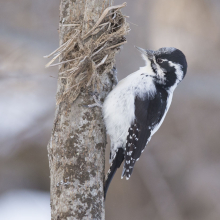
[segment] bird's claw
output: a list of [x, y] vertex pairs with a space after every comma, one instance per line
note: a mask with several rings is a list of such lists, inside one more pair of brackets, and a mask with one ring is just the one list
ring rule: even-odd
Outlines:
[[83, 107], [89, 108], [98, 107], [102, 108], [102, 103], [100, 101], [100, 97], [98, 92], [89, 92], [89, 94], [94, 98], [92, 99], [96, 102], [95, 103], [88, 105], [83, 105]]

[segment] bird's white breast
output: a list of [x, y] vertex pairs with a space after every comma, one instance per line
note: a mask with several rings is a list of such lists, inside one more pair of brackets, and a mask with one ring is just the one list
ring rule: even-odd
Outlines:
[[106, 128], [111, 140], [111, 148], [112, 158], [114, 155], [116, 150], [120, 147], [125, 148], [126, 140], [128, 132], [129, 127], [133, 122], [135, 118], [135, 104], [134, 106], [136, 96], [143, 98], [147, 95], [152, 96], [155, 94], [156, 90], [155, 86], [153, 82], [153, 78], [149, 76], [148, 77], [145, 75], [152, 75], [152, 73], [147, 72], [148, 68], [143, 67], [136, 72], [129, 75], [118, 83], [118, 84], [109, 94], [105, 100], [103, 107], [103, 114]]

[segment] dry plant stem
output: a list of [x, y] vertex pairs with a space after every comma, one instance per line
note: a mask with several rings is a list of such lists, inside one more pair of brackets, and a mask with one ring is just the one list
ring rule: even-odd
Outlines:
[[90, 35], [88, 34], [91, 34], [98, 26], [107, 15], [110, 10], [114, 9], [118, 9], [122, 8], [126, 6], [126, 3], [121, 4], [123, 5], [109, 7], [106, 9], [105, 10], [97, 22], [91, 30], [84, 36], [81, 38], [85, 38], [84, 39]]
[[[99, 88], [101, 81], [98, 72], [100, 72], [100, 66], [104, 64], [105, 68], [104, 72], [109, 72], [111, 70], [115, 54], [126, 41], [124, 37], [130, 29], [126, 22], [125, 17], [119, 10], [127, 5], [125, 4], [114, 6], [110, 6], [106, 1], [102, 1], [102, 8], [99, 13], [97, 10], [96, 2], [90, 1], [91, 2], [86, 1], [82, 3], [86, 9], [89, 4], [90, 8], [86, 11], [88, 12], [82, 16], [85, 20], [81, 20], [81, 25], [79, 18], [80, 16], [78, 12], [79, 8], [77, 4], [76, 16], [78, 16], [75, 21], [77, 24], [74, 28], [63, 19], [61, 20], [60, 29], [65, 31], [72, 30], [66, 39], [62, 42], [60, 47], [45, 58], [55, 57], [45, 66], [47, 67], [65, 64], [70, 66], [60, 73], [63, 79], [67, 79], [66, 85], [63, 91], [58, 94], [57, 103], [58, 104], [64, 99], [71, 98], [71, 103], [77, 98], [80, 93], [80, 87], [87, 85], [87, 87], [92, 85], [92, 88]], [[86, 68], [91, 70], [84, 81], [80, 76], [80, 75]], [[101, 15], [94, 24], [90, 22], [95, 20], [90, 18], [92, 14], [100, 14], [101, 11]], [[74, 96], [70, 95], [71, 89], [75, 84], [79, 84], [78, 90], [74, 92]], [[60, 58], [60, 62], [53, 64], [57, 58]], [[103, 6], [107, 7], [105, 10]]]
[[[124, 35], [128, 32], [128, 27], [120, 11], [116, 11], [115, 22], [110, 22], [108, 16], [101, 18], [100, 17], [111, 6], [109, 0], [77, 0], [73, 1], [67, 0], [61, 0], [60, 9], [60, 47], [47, 57], [54, 57], [47, 66], [51, 66], [57, 57], [59, 58], [59, 71], [57, 95], [57, 103], [54, 124], [50, 141], [48, 145], [48, 152], [50, 171], [51, 205], [51, 220], [98, 219], [105, 219], [103, 191], [104, 171], [104, 165], [106, 138], [105, 127], [103, 123], [101, 109], [96, 107], [91, 109], [82, 106], [94, 102], [88, 90], [98, 89], [102, 101], [112, 88], [112, 80], [109, 72], [113, 67], [115, 60], [115, 55], [119, 48], [117, 45], [125, 41]], [[115, 45], [114, 49], [105, 49]], [[116, 27], [116, 31], [112, 30]]]

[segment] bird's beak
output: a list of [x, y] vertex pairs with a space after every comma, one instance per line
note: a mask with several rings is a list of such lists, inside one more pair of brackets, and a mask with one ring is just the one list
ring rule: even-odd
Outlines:
[[154, 55], [154, 51], [152, 50], [146, 50], [142, 48], [135, 46], [136, 49], [140, 52], [142, 52], [140, 53], [146, 56], [150, 59], [152, 59]]

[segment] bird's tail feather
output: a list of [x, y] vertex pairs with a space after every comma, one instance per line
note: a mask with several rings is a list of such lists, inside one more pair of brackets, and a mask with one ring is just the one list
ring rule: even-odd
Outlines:
[[106, 198], [107, 191], [111, 182], [112, 178], [113, 180], [114, 175], [116, 172], [116, 171], [121, 165], [124, 159], [124, 150], [123, 148], [119, 148], [114, 159], [113, 159], [109, 170], [107, 174], [106, 179], [104, 186], [104, 198]]

